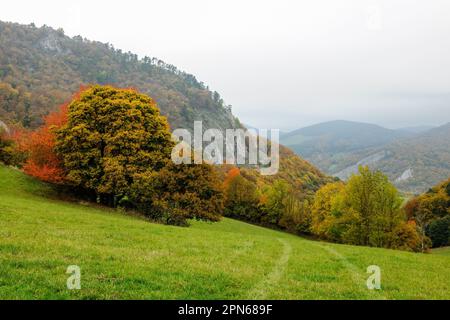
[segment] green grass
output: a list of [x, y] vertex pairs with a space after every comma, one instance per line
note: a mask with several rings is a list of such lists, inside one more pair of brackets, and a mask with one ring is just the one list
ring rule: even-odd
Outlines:
[[[45, 198], [48, 188], [16, 171], [0, 166], [0, 299], [450, 299], [450, 255], [438, 254], [423, 255], [395, 251], [321, 243], [227, 219], [215, 224], [195, 222], [188, 228], [158, 225], [108, 209]], [[382, 291], [369, 291], [366, 286], [366, 270], [369, 265], [379, 265], [382, 272]], [[69, 265], [81, 266], [81, 291], [71, 291], [66, 288], [66, 270]]]
[[446, 256], [450, 257], [450, 247], [444, 247], [446, 248], [441, 248], [435, 249], [433, 250], [433, 254], [437, 254]]

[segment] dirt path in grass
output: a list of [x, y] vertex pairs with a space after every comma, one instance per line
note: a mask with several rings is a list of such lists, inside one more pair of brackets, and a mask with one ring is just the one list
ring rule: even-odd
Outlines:
[[347, 270], [351, 276], [353, 281], [356, 285], [361, 294], [372, 299], [376, 299], [387, 300], [387, 297], [383, 294], [382, 290], [370, 290], [367, 288], [366, 281], [369, 276], [368, 273], [366, 278], [360, 273], [367, 270], [362, 270], [353, 264], [344, 256], [333, 248], [332, 247], [320, 244], [315, 244], [319, 247], [339, 259], [339, 261]]
[[285, 239], [276, 239], [283, 245], [283, 249], [282, 253], [280, 257], [277, 261], [272, 270], [263, 280], [250, 291], [248, 297], [251, 300], [263, 300], [267, 298], [267, 289], [275, 286], [280, 280], [285, 271], [288, 262], [292, 251], [292, 247]]

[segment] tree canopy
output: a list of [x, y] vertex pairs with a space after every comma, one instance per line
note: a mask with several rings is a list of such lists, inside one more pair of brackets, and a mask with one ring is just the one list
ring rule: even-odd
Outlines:
[[347, 184], [335, 183], [324, 186], [316, 194], [312, 208], [312, 224], [311, 229], [314, 234], [324, 239], [357, 245], [392, 248], [416, 251], [420, 249], [420, 240], [416, 228], [406, 220], [406, 216], [402, 208], [402, 199], [397, 190], [389, 181], [387, 177], [378, 171], [372, 171], [367, 167], [359, 167], [359, 174], [351, 177]]
[[429, 190], [428, 192], [413, 198], [405, 206], [408, 217], [416, 222], [422, 236], [422, 240], [426, 241], [427, 236], [431, 240], [433, 247], [440, 247], [450, 245], [450, 178], [437, 186]]
[[158, 171], [164, 167], [169, 159], [173, 145], [168, 123], [165, 117], [161, 116], [155, 102], [149, 97], [139, 93], [132, 89], [118, 89], [108, 86], [93, 86], [82, 92], [69, 105], [68, 122], [57, 131], [56, 150], [62, 161], [67, 173], [67, 180], [73, 185], [93, 192], [98, 196], [107, 197], [109, 201], [125, 196], [130, 188], [134, 175], [150, 170]]

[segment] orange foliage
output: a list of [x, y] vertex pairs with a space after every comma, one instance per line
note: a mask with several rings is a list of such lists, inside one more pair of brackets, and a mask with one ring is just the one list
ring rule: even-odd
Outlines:
[[417, 224], [414, 220], [410, 220], [406, 223], [409, 225], [414, 228], [418, 227], [417, 226]]
[[28, 148], [28, 140], [30, 133], [24, 129], [20, 128], [13, 128], [8, 138], [14, 142], [14, 148], [16, 152], [22, 153], [26, 153], [26, 152]]
[[268, 202], [268, 196], [266, 194], [262, 194], [259, 199], [259, 204], [262, 205], [266, 205]]
[[406, 215], [409, 220], [413, 221], [417, 211], [418, 211], [420, 206], [420, 202], [418, 198], [416, 197], [407, 202], [404, 208]]
[[67, 123], [68, 104], [61, 106], [59, 110], [50, 114], [44, 119], [45, 123], [42, 127], [33, 132], [27, 134], [18, 130], [16, 138], [17, 148], [22, 151], [27, 153], [28, 157], [23, 169], [25, 173], [42, 181], [51, 183], [60, 184], [64, 182], [65, 178], [64, 171], [61, 163], [61, 159], [57, 156], [54, 150], [55, 146], [55, 130]]
[[228, 172], [223, 184], [225, 190], [226, 190], [231, 182], [232, 180], [233, 182], [234, 178], [240, 175], [240, 169], [236, 167], [233, 168], [228, 171]]

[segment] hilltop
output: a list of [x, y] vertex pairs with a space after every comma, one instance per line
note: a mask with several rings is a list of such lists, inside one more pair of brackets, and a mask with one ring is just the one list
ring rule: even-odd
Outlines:
[[132, 87], [149, 95], [156, 100], [164, 115], [168, 116], [172, 128], [192, 128], [194, 120], [203, 120], [205, 128], [216, 128], [220, 129], [242, 127], [238, 120], [231, 114], [231, 107], [227, 106], [217, 92], [213, 92], [203, 83], [199, 81], [192, 75], [179, 70], [174, 66], [154, 57], [146, 57], [139, 59], [137, 55], [114, 48], [111, 44], [88, 40], [78, 36], [71, 38], [65, 35], [62, 30], [56, 30], [46, 26], [38, 28], [33, 25], [22, 25], [14, 23], [5, 23], [0, 21], [0, 119], [6, 122], [35, 127], [41, 124], [42, 116], [53, 110], [59, 105], [69, 100], [73, 94], [78, 91], [81, 85], [94, 84], [110, 84], [120, 87]]

